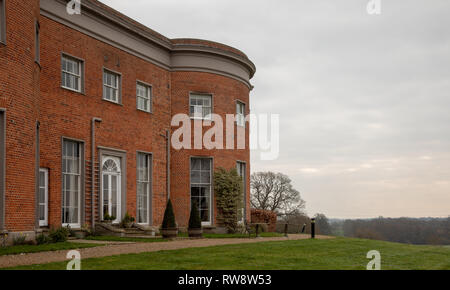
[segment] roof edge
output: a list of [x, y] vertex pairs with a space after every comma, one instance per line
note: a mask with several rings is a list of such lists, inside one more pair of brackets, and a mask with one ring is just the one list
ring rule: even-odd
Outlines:
[[[218, 42], [209, 40], [194, 38], [178, 38], [170, 39], [143, 24], [142, 24], [109, 6], [97, 0], [85, 0], [82, 2], [82, 6], [113, 21], [117, 24], [135, 33], [136, 33], [152, 42], [172, 51], [177, 50], [178, 47], [182, 47], [185, 49], [192, 47], [196, 51], [202, 47], [213, 49], [209, 51], [225, 52], [225, 55], [234, 55], [236, 60], [244, 62], [245, 66], [249, 68], [250, 80], [256, 72], [256, 66], [248, 57], [244, 52], [234, 47]], [[70, 2], [67, 0], [61, 0], [65, 2]]]
[[[41, 9], [46, 16], [67, 26], [77, 29], [82, 32], [133, 54], [141, 57], [155, 64], [171, 70], [186, 67], [187, 63], [183, 63], [180, 68], [179, 62], [175, 66], [173, 58], [182, 54], [191, 54], [202, 55], [207, 58], [219, 57], [224, 61], [234, 63], [248, 74], [245, 78], [245, 83], [250, 86], [249, 82], [253, 77], [256, 72], [256, 65], [249, 59], [247, 55], [240, 50], [225, 44], [213, 41], [194, 38], [180, 38], [170, 39], [97, 0], [85, 0], [81, 1], [83, 14], [68, 16], [64, 8], [71, 0], [41, 0]], [[97, 21], [104, 25], [110, 25], [109, 31], [102, 30], [91, 21], [89, 19]], [[240, 79], [244, 77], [241, 73], [236, 74], [236, 69], [232, 73]], [[64, 6], [56, 6], [50, 3], [52, 3], [59, 3]], [[144, 46], [148, 46], [149, 50], [143, 49]], [[220, 70], [216, 63], [215, 70]], [[191, 60], [190, 66], [194, 65]], [[120, 34], [125, 35], [123, 39]]]

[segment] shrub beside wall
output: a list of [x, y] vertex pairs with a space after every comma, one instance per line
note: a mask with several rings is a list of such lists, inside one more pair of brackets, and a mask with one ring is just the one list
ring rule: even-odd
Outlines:
[[276, 232], [277, 215], [275, 212], [264, 210], [255, 209], [251, 209], [251, 223], [264, 223], [268, 224], [268, 231], [271, 232]]
[[238, 209], [241, 208], [243, 192], [242, 179], [238, 174], [236, 168], [229, 171], [223, 168], [219, 168], [214, 174], [214, 187], [218, 212], [218, 222], [222, 223], [227, 229], [229, 233], [236, 233], [238, 226]]

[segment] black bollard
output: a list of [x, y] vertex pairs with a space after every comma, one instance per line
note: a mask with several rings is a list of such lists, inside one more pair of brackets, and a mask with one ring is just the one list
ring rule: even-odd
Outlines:
[[256, 224], [256, 238], [260, 237], [259, 236], [259, 224]]
[[306, 227], [306, 222], [303, 226], [302, 230], [301, 231], [302, 234], [305, 233]]
[[284, 231], [285, 237], [288, 237], [288, 225], [286, 222]]
[[312, 218], [311, 221], [311, 238], [314, 239], [315, 239], [315, 218]]

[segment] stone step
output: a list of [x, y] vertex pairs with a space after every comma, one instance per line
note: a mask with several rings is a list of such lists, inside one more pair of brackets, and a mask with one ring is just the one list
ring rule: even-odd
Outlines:
[[125, 234], [143, 234], [146, 232], [139, 230], [130, 230], [126, 229], [125, 232]]
[[158, 238], [155, 236], [150, 234], [140, 233], [130, 234], [132, 233], [127, 233], [123, 236], [125, 237], [134, 238], [145, 238], [149, 239]]
[[112, 235], [124, 237], [141, 237], [139, 236], [148, 237], [153, 237], [155, 236], [155, 232], [153, 229], [145, 227], [139, 226], [140, 227], [126, 228], [127, 229], [121, 228], [117, 225], [106, 224], [102, 223], [98, 223], [97, 228], [99, 233], [105, 235]]

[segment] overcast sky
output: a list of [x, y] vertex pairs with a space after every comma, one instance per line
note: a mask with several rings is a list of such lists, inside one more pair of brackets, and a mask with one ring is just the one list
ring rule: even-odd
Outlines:
[[259, 161], [259, 154], [252, 154], [252, 171], [278, 171], [289, 175], [307, 203], [308, 214], [320, 212], [335, 218], [397, 217], [450, 216], [450, 0], [382, 0], [382, 15], [369, 15], [366, 10], [367, 0], [187, 0], [103, 0], [103, 2], [170, 38], [190, 37], [219, 41], [243, 50], [257, 66], [257, 73], [252, 81], [255, 88], [251, 94], [251, 113], [278, 113], [281, 121], [280, 142], [281, 150], [279, 160], [268, 162]]

